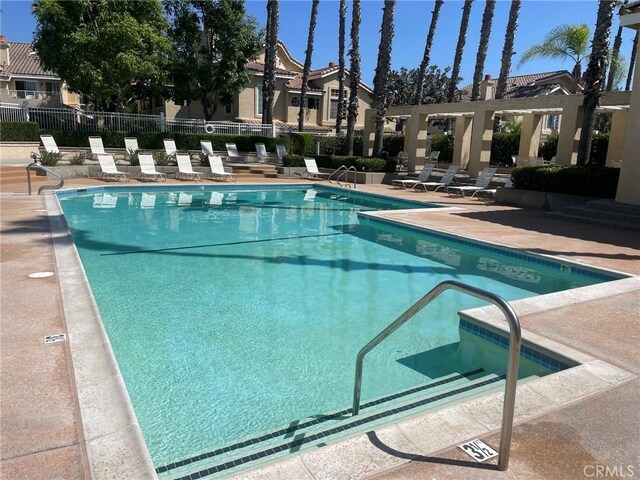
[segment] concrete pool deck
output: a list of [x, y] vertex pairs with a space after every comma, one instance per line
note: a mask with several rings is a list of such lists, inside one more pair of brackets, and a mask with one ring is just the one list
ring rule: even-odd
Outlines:
[[[67, 330], [57, 276], [38, 280], [26, 278], [29, 273], [45, 270], [55, 271], [54, 255], [44, 197], [26, 197], [24, 184], [3, 184], [0, 205], [2, 217], [2, 401], [1, 406], [2, 478], [89, 478], [90, 468], [86, 461], [85, 442], [80, 426], [76, 377], [69, 359], [68, 342], [44, 347], [41, 337]], [[245, 478], [460, 478], [593, 478], [606, 467], [628, 477], [629, 467], [640, 476], [637, 448], [640, 438], [639, 406], [640, 392], [638, 378], [629, 379], [517, 423], [514, 429], [510, 467], [506, 473], [473, 462], [455, 447], [407, 439], [407, 430], [390, 427], [320, 449], [312, 460], [310, 450], [289, 460], [244, 474]], [[410, 212], [385, 212], [385, 216], [427, 227], [549, 255], [559, 256], [579, 263], [640, 275], [640, 247], [636, 232], [606, 229], [546, 217], [543, 212], [503, 207], [470, 199], [462, 199], [441, 194], [407, 192], [383, 186], [358, 186], [362, 191], [441, 203], [451, 207], [448, 211]], [[640, 295], [637, 289], [556, 307], [521, 317], [523, 328], [638, 376], [640, 357], [638, 352]], [[497, 448], [499, 433], [489, 421], [480, 438]], [[67, 182], [68, 187], [106, 184], [93, 180], [81, 179]], [[107, 478], [109, 465], [100, 475], [94, 471], [94, 478]], [[427, 427], [425, 431], [436, 437], [440, 434]], [[275, 183], [258, 178], [255, 183]], [[340, 460], [328, 454], [339, 452]]]

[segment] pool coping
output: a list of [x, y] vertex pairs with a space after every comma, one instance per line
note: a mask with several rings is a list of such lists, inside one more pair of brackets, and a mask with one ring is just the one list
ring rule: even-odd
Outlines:
[[[76, 378], [78, 404], [90, 471], [93, 478], [158, 478], [146, 446], [81, 262], [56, 196], [46, 197], [70, 349]], [[636, 376], [610, 364], [528, 331], [523, 331], [523, 339], [555, 354], [577, 361], [581, 365], [538, 379], [519, 383], [515, 422], [520, 422], [629, 381]], [[495, 404], [501, 416], [500, 391], [459, 403], [416, 414], [392, 425], [383, 425], [375, 430], [383, 437], [393, 438], [410, 447], [417, 454], [441, 450], [465, 439], [488, 433], [496, 429]], [[395, 457], [397, 461], [378, 466], [376, 470], [357, 472], [358, 468], [370, 468], [360, 464], [349, 454], [345, 460], [344, 445], [357, 445], [356, 452], [360, 449], [375, 449], [368, 454], [381, 455], [379, 449], [371, 444], [369, 435], [363, 434], [337, 442], [332, 440], [323, 448], [311, 448], [274, 464], [255, 465], [246, 475], [265, 473], [276, 468], [279, 472], [286, 463], [291, 469], [290, 478], [314, 478], [315, 465], [323, 471], [327, 466], [325, 458], [332, 449], [337, 449], [337, 456], [331, 460], [332, 464], [352, 469], [348, 476], [357, 476], [383, 470], [411, 460]], [[613, 294], [640, 290], [640, 277], [603, 268], [598, 269], [628, 276], [619, 280], [510, 302], [518, 314], [531, 314]], [[437, 420], [446, 427], [450, 414], [465, 421], [454, 430], [443, 428], [452, 435], [438, 435], [438, 442], [427, 444], [415, 434], [415, 425], [422, 424], [432, 427]], [[483, 324], [504, 333], [504, 322], [496, 318], [495, 306], [459, 312], [461, 316]], [[399, 225], [410, 225], [426, 231], [438, 230], [384, 218]], [[477, 420], [477, 409], [474, 404], [488, 415], [482, 422]], [[432, 211], [442, 212], [450, 208], [439, 208]], [[234, 468], [228, 474], [238, 474]], [[445, 235], [454, 236], [448, 232], [440, 231]], [[557, 261], [559, 257], [548, 256]]]

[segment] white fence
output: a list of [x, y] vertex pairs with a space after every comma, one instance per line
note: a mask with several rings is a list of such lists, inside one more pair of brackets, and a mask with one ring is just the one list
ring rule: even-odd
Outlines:
[[275, 126], [271, 125], [228, 122], [208, 122], [202, 119], [168, 119], [162, 115], [148, 115], [107, 112], [95, 112], [64, 108], [54, 108], [30, 107], [26, 104], [20, 105], [0, 103], [0, 121], [10, 121], [14, 122], [29, 121], [37, 123], [42, 129], [96, 132], [114, 131], [127, 132], [160, 132], [250, 135], [275, 137], [277, 133]]

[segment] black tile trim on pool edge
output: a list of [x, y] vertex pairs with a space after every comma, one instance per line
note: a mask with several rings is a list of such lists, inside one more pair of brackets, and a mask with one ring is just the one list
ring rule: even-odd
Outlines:
[[[222, 454], [249, 446], [258, 444], [276, 437], [284, 436], [305, 428], [332, 420], [351, 413], [352, 409], [349, 408], [311, 420], [272, 432], [250, 439], [246, 440], [224, 447], [156, 468], [156, 473], [162, 473], [193, 463]], [[468, 372], [451, 376], [442, 380], [422, 385], [400, 392], [379, 398], [363, 404], [360, 409], [369, 408], [375, 406], [422, 391], [434, 388], [484, 372], [484, 369], [480, 368]]]
[[260, 452], [249, 455], [217, 465], [180, 477], [174, 480], [195, 480], [210, 475], [228, 470], [237, 466], [242, 465], [313, 442], [347, 430], [400, 413], [420, 407], [458, 394], [467, 392], [476, 388], [499, 382], [505, 379], [505, 375], [501, 375], [481, 382], [456, 389], [439, 395], [414, 402], [410, 404], [391, 409], [372, 416], [361, 418], [349, 424], [343, 425], [305, 437], [296, 439], [290, 442], [284, 443]]

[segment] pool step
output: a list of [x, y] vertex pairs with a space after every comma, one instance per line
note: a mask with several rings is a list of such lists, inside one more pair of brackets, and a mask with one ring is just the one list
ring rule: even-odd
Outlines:
[[272, 460], [312, 446], [373, 428], [382, 422], [395, 420], [408, 413], [451, 401], [451, 398], [479, 394], [504, 382], [504, 377], [486, 373], [482, 368], [467, 373], [450, 375], [442, 379], [401, 392], [363, 403], [359, 416], [352, 417], [350, 408], [320, 417], [306, 418], [282, 428], [248, 439], [166, 465], [157, 467], [156, 471], [161, 479], [184, 480], [195, 478], [214, 478], [256, 466], [264, 460]]
[[560, 211], [547, 212], [547, 216], [568, 220], [601, 225], [613, 228], [618, 228], [637, 231], [640, 231], [640, 207], [636, 205], [624, 204], [609, 200], [604, 200], [600, 200], [590, 201], [584, 204], [576, 206], [568, 207]]

